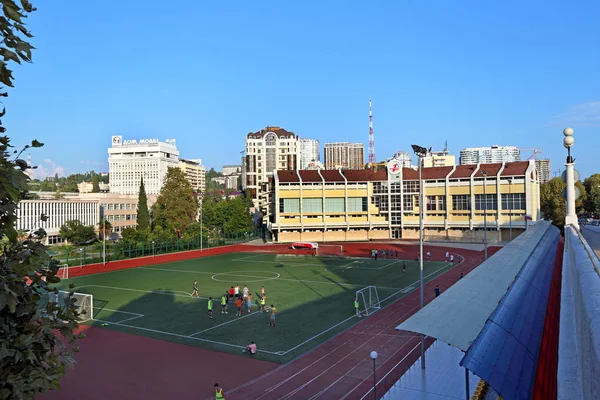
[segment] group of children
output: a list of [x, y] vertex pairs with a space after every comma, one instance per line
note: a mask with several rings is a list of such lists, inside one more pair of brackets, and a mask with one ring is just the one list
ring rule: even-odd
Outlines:
[[[221, 298], [221, 314], [228, 314], [228, 307], [229, 303], [234, 303], [236, 308], [236, 316], [241, 316], [246, 313], [251, 313], [252, 305], [252, 295], [246, 284], [241, 291], [240, 286], [236, 285], [235, 287], [232, 286], [224, 292]], [[260, 299], [258, 304], [260, 312], [267, 312], [266, 301], [266, 295], [264, 285], [261, 289]], [[273, 327], [275, 326], [275, 321], [276, 309], [273, 304], [270, 307], [271, 314], [269, 321], [269, 325]], [[207, 307], [209, 318], [212, 318], [213, 310], [213, 300], [211, 296], [208, 299]], [[193, 284], [193, 292], [191, 293], [191, 297], [199, 297], [197, 281], [196, 279]]]
[[[372, 259], [376, 260], [380, 258], [384, 260], [387, 259], [398, 259], [399, 255], [398, 250], [392, 249], [382, 249], [380, 250], [376, 249], [372, 249], [370, 252]], [[445, 257], [445, 261], [453, 263], [454, 261], [454, 254], [450, 254], [449, 252], [446, 252]], [[431, 252], [427, 250], [426, 255], [426, 260], [429, 261], [431, 260]], [[417, 256], [416, 260], [418, 261], [420, 258], [420, 252], [417, 252]]]

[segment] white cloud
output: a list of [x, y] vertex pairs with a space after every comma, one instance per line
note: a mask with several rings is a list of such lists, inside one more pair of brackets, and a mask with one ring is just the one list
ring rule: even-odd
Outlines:
[[97, 166], [102, 166], [105, 164], [100, 162], [95, 162], [87, 160], [82, 160], [81, 159], [80, 164], [86, 165]]
[[587, 127], [594, 126], [600, 126], [600, 101], [593, 101], [573, 106], [565, 113], [557, 115], [553, 117], [552, 125], [557, 125], [565, 127], [570, 126], [578, 127], [587, 126]]
[[[65, 171], [64, 167], [57, 165], [53, 160], [49, 159], [44, 159], [42, 163], [38, 165], [36, 169], [30, 170], [32, 179], [38, 179], [43, 180], [47, 177], [54, 177], [56, 173], [61, 177], [65, 177]], [[35, 163], [32, 164], [35, 165]]]

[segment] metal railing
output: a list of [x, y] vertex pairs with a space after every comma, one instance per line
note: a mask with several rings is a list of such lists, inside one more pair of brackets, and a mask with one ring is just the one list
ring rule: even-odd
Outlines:
[[595, 253], [591, 248], [584, 237], [580, 231], [580, 230], [573, 226], [569, 226], [572, 228], [579, 238], [590, 259], [595, 270], [598, 275], [600, 276], [600, 268], [597, 255]]

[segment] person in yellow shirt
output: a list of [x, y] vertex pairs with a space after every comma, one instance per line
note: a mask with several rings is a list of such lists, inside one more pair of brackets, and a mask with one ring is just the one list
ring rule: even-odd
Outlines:
[[223, 390], [219, 385], [218, 383], [215, 383], [214, 387], [215, 389], [215, 399], [218, 400], [223, 400], [225, 399], [225, 395]]
[[213, 312], [212, 305], [212, 297], [209, 297], [208, 301], [207, 306], [208, 313], [210, 318], [212, 318], [212, 310]]
[[228, 295], [227, 291], [224, 295], [223, 294], [221, 300], [222, 310], [222, 314], [228, 314], [227, 293]]
[[359, 309], [360, 305], [357, 297], [355, 297], [354, 304], [354, 306], [356, 314], [357, 317], [361, 317], [361, 315]]
[[263, 293], [263, 295], [260, 300], [260, 311], [263, 312], [267, 310], [265, 310], [266, 306], [266, 297]]

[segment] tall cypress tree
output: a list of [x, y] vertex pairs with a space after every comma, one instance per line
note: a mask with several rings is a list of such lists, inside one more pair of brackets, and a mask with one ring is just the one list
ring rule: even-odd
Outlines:
[[147, 201], [147, 196], [145, 190], [144, 183], [142, 177], [138, 196], [137, 217], [137, 230], [147, 230], [150, 225], [150, 218], [148, 206]]

